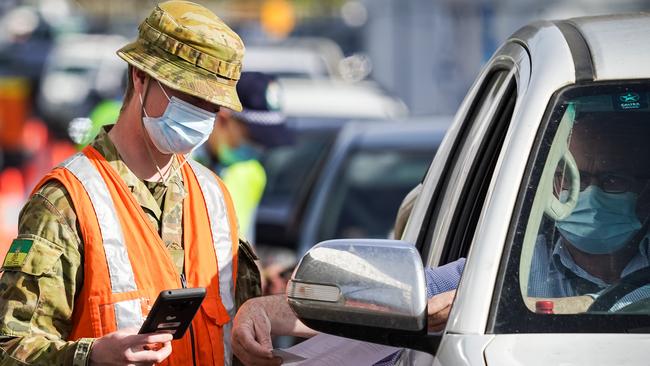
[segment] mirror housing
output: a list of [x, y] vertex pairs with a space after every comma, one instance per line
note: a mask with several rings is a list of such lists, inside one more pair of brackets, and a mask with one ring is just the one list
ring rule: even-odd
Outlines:
[[423, 268], [419, 253], [413, 245], [397, 240], [364, 239], [346, 239], [321, 242], [306, 253], [296, 268], [287, 287], [287, 296], [289, 304], [299, 319], [313, 329], [336, 335], [377, 343], [423, 350], [430, 353], [436, 349], [440, 337], [427, 337], [427, 305], [426, 286]]

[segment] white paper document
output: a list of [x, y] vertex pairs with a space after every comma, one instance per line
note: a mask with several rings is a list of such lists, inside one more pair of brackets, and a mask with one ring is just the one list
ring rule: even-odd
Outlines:
[[[344, 338], [326, 334], [320, 334], [295, 346], [273, 352], [285, 360], [284, 365], [319, 366], [369, 366], [400, 350], [400, 348], [386, 346]], [[297, 356], [305, 360], [299, 360], [290, 356]]]

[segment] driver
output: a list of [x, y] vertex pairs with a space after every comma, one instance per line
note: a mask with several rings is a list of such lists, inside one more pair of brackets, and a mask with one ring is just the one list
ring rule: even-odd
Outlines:
[[[569, 143], [569, 149], [576, 161], [580, 176], [580, 190], [576, 206], [568, 217], [556, 221], [546, 231], [551, 235], [540, 235], [534, 252], [528, 287], [528, 296], [550, 298], [589, 295], [594, 298], [604, 289], [629, 274], [649, 266], [650, 251], [649, 246], [648, 217], [650, 213], [650, 145], [647, 141], [650, 123], [639, 117], [647, 115], [641, 112], [585, 113], [576, 120]], [[569, 188], [562, 170], [557, 172], [555, 182], [555, 188], [561, 199], [567, 195]], [[650, 297], [650, 287], [644, 293], [636, 293], [637, 299]], [[615, 306], [620, 308], [631, 302], [622, 299]]]

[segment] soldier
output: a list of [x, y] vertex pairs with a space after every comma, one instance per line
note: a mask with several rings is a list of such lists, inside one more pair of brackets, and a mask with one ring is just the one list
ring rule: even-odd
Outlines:
[[[238, 35], [206, 8], [187, 1], [170, 1], [158, 5], [140, 26], [138, 39], [117, 52], [129, 65], [129, 80], [122, 110], [115, 126], [103, 129], [90, 145], [45, 176], [38, 184], [20, 216], [19, 231], [2, 266], [3, 274], [0, 284], [0, 364], [80, 365], [93, 364], [111, 365], [164, 363], [172, 365], [214, 365], [231, 363], [230, 328], [237, 305], [258, 291], [259, 278], [248, 247], [238, 240], [238, 229], [230, 196], [222, 183], [212, 172], [184, 157], [209, 137], [220, 105], [238, 111], [242, 109], [235, 90], [240, 73], [244, 47]], [[182, 286], [207, 288], [207, 296], [184, 338], [173, 342], [170, 334], [136, 334], [159, 291]]]

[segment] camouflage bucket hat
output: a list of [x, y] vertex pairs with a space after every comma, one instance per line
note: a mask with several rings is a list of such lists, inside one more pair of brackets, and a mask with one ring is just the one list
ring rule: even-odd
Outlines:
[[244, 53], [244, 46], [239, 36], [218, 17], [205, 7], [188, 1], [169, 1], [158, 5], [140, 25], [138, 39], [118, 50], [117, 54], [129, 64], [145, 72], [168, 87], [203, 99], [212, 103], [238, 111], [242, 109], [236, 90], [236, 83], [240, 76], [242, 60]]

